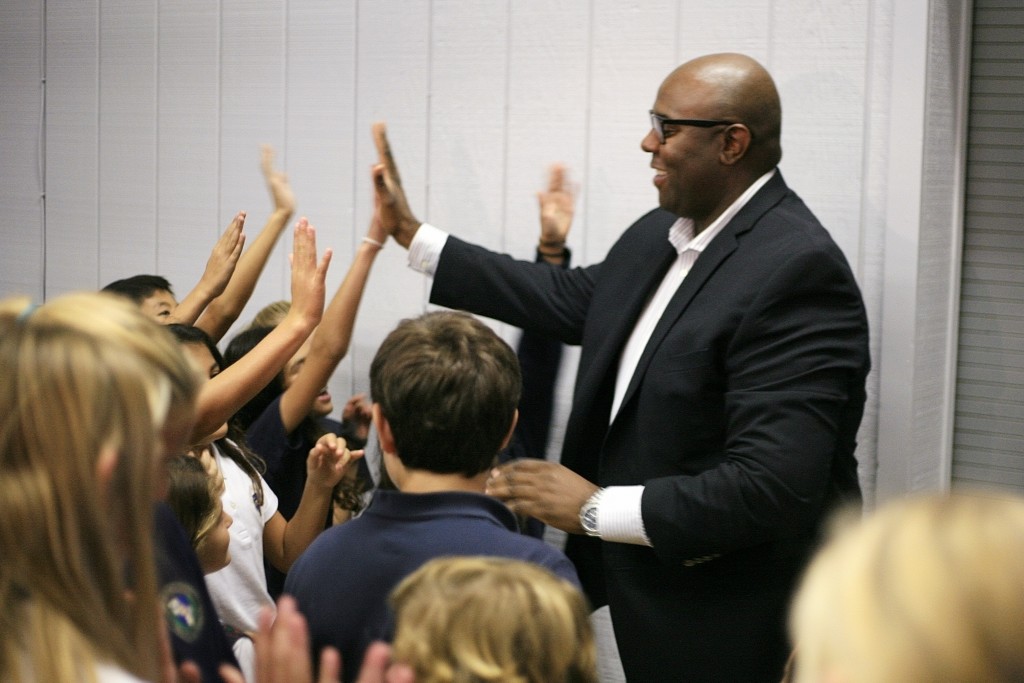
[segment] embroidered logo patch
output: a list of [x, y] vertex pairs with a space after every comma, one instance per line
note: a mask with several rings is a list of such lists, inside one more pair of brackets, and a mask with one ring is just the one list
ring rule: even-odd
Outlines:
[[191, 643], [197, 639], [204, 624], [205, 616], [199, 594], [191, 585], [177, 580], [164, 586], [161, 591], [161, 601], [166, 622], [173, 633], [184, 641]]

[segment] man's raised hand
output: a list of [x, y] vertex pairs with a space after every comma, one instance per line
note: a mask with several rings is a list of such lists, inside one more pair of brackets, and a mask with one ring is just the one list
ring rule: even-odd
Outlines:
[[373, 124], [372, 131], [379, 158], [378, 164], [373, 167], [372, 174], [375, 191], [380, 203], [378, 210], [383, 227], [404, 247], [408, 248], [421, 223], [411, 212], [401, 182], [398, 170], [387, 137], [385, 124], [381, 121]]

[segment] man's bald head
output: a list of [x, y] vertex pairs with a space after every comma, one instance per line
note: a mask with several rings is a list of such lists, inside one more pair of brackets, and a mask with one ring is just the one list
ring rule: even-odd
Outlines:
[[758, 174], [766, 172], [777, 165], [781, 157], [781, 106], [779, 96], [772, 77], [760, 63], [748, 56], [736, 53], [720, 53], [698, 57], [678, 67], [663, 81], [662, 89], [699, 87], [706, 98], [707, 114], [709, 118], [742, 122], [751, 132], [751, 143], [746, 156]]

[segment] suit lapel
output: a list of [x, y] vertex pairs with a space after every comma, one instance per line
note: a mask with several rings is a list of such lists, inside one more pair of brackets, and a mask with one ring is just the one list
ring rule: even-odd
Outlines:
[[625, 343], [651, 294], [661, 281], [676, 255], [668, 239], [668, 229], [676, 219], [666, 212], [658, 211], [651, 218], [651, 224], [645, 228], [646, 238], [635, 252], [625, 257], [611, 253], [603, 265], [610, 272], [607, 292], [602, 296], [600, 305], [592, 308], [590, 329], [585, 336], [574, 393], [573, 408], [569, 418], [563, 451], [563, 463], [582, 473], [588, 458], [573, 458], [588, 451], [576, 442], [604, 434], [608, 426], [609, 411], [619, 357]]
[[625, 298], [620, 306], [613, 310], [606, 311], [602, 316], [605, 322], [604, 335], [594, 357], [589, 375], [598, 381], [610, 373], [615, 375], [621, 353], [647, 302], [661, 282], [677, 255], [667, 239], [667, 235], [662, 235], [661, 243], [650, 258], [644, 260], [643, 267], [639, 267], [630, 273], [620, 289]]
[[774, 175], [708, 245], [698, 258], [673, 296], [657, 324], [643, 352], [624, 395], [619, 414], [632, 398], [649, 366], [655, 352], [695, 296], [719, 267], [737, 248], [740, 236], [754, 227], [763, 214], [777, 204], [788, 191], [780, 171]]

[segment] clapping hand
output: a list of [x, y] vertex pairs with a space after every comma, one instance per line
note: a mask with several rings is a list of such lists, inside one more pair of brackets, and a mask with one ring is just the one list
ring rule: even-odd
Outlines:
[[363, 456], [364, 450], [349, 451], [345, 439], [333, 433], [327, 433], [320, 437], [309, 453], [307, 460], [307, 477], [309, 482], [331, 489], [343, 478], [352, 463]]
[[342, 410], [342, 420], [354, 425], [356, 434], [358, 437], [365, 440], [368, 434], [370, 424], [372, 420], [371, 404], [367, 401], [365, 393], [359, 393], [349, 398]]

